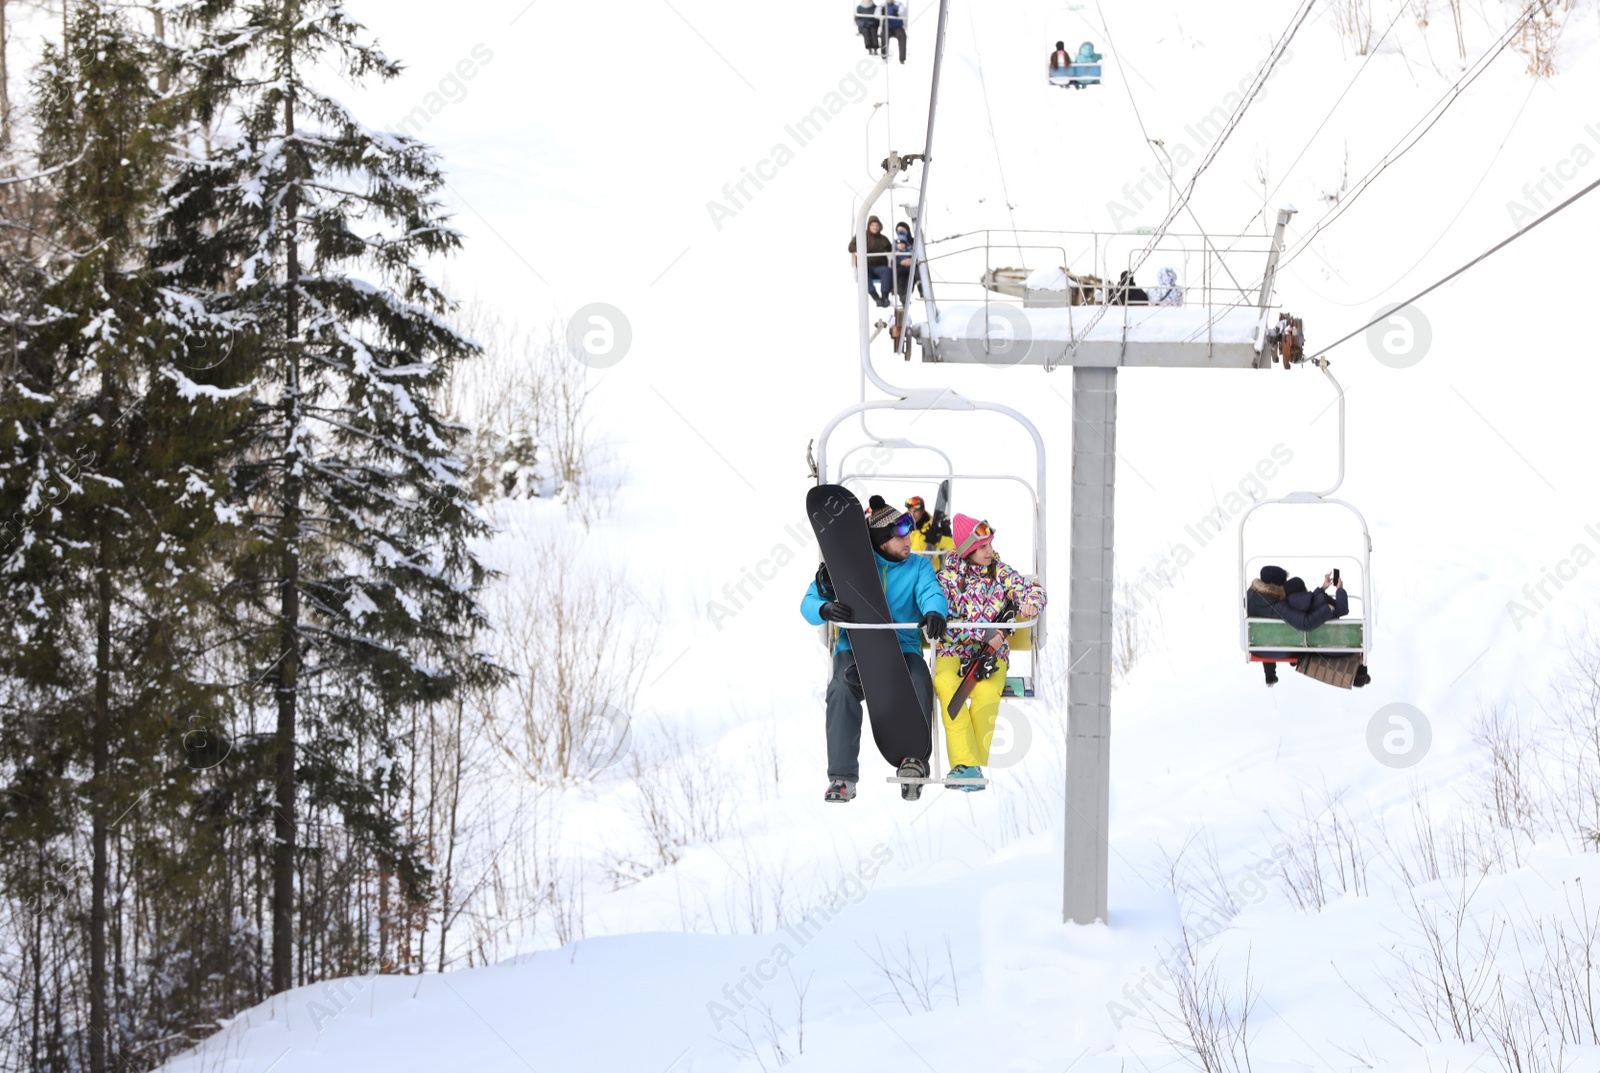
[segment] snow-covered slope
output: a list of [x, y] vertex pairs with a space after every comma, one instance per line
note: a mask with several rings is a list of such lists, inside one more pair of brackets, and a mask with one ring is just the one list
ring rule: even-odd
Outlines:
[[[1419, 829], [1468, 840], [1492, 768], [1473, 728], [1483, 708], [1519, 705], [1530, 720], [1600, 589], [1600, 506], [1592, 470], [1596, 371], [1590, 277], [1600, 197], [1589, 198], [1422, 302], [1432, 343], [1412, 368], [1384, 366], [1359, 338], [1332, 354], [1349, 399], [1345, 494], [1372, 521], [1378, 618], [1370, 688], [1337, 692], [1290, 676], [1271, 692], [1237, 654], [1232, 531], [1203, 544], [1189, 530], [1281, 448], [1271, 494], [1331, 484], [1336, 434], [1327, 386], [1313, 372], [1127, 372], [1120, 378], [1118, 572], [1135, 585], [1184, 544], [1186, 565], [1139, 610], [1144, 651], [1115, 694], [1109, 928], [1060, 924], [1061, 717], [1043, 701], [1020, 710], [1030, 743], [987, 793], [901, 802], [870, 755], [855, 804], [823, 806], [822, 653], [795, 608], [816, 563], [801, 511], [807, 441], [858, 392], [848, 228], [887, 148], [921, 148], [935, 4], [915, 4], [909, 64], [865, 65], [844, 4], [503, 3], [444, 13], [411, 0], [351, 4], [411, 73], [359, 99], [375, 126], [424, 108], [420, 133], [442, 149], [469, 247], [447, 278], [527, 323], [603, 301], [629, 318], [632, 346], [600, 379], [600, 421], [628, 472], [621, 496], [583, 543], [661, 601], [634, 739], [675, 727], [701, 745], [703, 793], [723, 796], [724, 835], [642, 880], [611, 892], [603, 869], [641, 844], [622, 766], [562, 800], [563, 852], [583, 870], [585, 939], [559, 946], [537, 929], [518, 957], [486, 968], [296, 990], [242, 1016], [172, 1070], [669, 1070], [894, 1068], [1110, 1071], [1167, 1067], [1177, 1052], [1180, 919], [1237, 1007], [1248, 969], [1253, 1070], [1495, 1068], [1482, 1043], [1460, 1043], [1407, 984], [1432, 921], [1469, 895], [1467, 938], [1504, 921], [1525, 933], [1543, 915], [1592, 919], [1580, 891], [1600, 878], [1578, 841], [1495, 834], [1489, 879], [1430, 878]], [[1160, 168], [1144, 138], [1206, 150], [1202, 123], [1255, 68], [1291, 16], [1290, 4], [1107, 6], [1038, 2], [953, 3], [927, 233], [1003, 228], [1095, 229], [1158, 223], [1167, 199], [1126, 193]], [[1508, 234], [1554, 194], [1600, 177], [1600, 14], [1573, 4], [1550, 80], [1531, 80], [1509, 51], [1278, 280], [1279, 300], [1305, 320], [1313, 347], [1337, 338]], [[1446, 9], [1433, 4], [1425, 33], [1408, 10], [1370, 60], [1350, 53], [1331, 6], [1318, 6], [1259, 102], [1199, 183], [1192, 209], [1208, 232], [1261, 231], [1262, 190], [1301, 209], [1290, 238], [1310, 233], [1342, 181], [1363, 176], [1461, 73]], [[1066, 562], [1070, 374], [879, 363], [896, 383], [953, 387], [1022, 408], [1047, 432], [1054, 563]], [[1026, 443], [1000, 428], [932, 414], [914, 430], [984, 471], [1031, 469]], [[536, 503], [504, 506], [493, 556], [506, 570], [538, 571], [537, 534], [570, 524]], [[1106, 85], [1070, 94], [1044, 85], [1043, 58], [1055, 39], [1092, 40], [1107, 53]], [[1399, 702], [1423, 712], [1432, 740], [1410, 767], [1387, 767], [1369, 741], [1379, 709]], [[1466, 12], [1468, 41], [1481, 50], [1514, 12], [1496, 4]], [[837, 93], [837, 115], [802, 147], [785, 129]], [[1014, 503], [961, 502], [1000, 525], [1000, 548], [1020, 528]], [[1306, 909], [1305, 859], [1321, 851], [1328, 904]], [[1477, 961], [1519, 976], [1510, 934]], [[726, 189], [750, 173], [776, 175], [736, 205]], [[1333, 529], [1308, 554], [1349, 549]], [[1373, 12], [1379, 36], [1399, 9]]]

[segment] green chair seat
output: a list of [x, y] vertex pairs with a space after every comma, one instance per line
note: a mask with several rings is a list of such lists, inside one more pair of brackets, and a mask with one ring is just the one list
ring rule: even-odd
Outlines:
[[1360, 649], [1364, 647], [1364, 622], [1357, 620], [1331, 621], [1309, 632], [1299, 630], [1279, 620], [1248, 620], [1249, 649], [1289, 650], [1310, 649]]

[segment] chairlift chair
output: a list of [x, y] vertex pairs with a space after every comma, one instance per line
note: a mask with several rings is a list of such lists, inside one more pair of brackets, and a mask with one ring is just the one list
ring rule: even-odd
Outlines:
[[[1344, 500], [1333, 498], [1344, 477], [1345, 418], [1343, 389], [1327, 369], [1327, 358], [1314, 361], [1338, 393], [1339, 419], [1339, 469], [1334, 486], [1322, 492], [1297, 491], [1281, 497], [1255, 502], [1241, 515], [1238, 528], [1238, 575], [1237, 590], [1240, 594], [1240, 643], [1248, 662], [1276, 662], [1283, 656], [1359, 654], [1364, 665], [1371, 649], [1374, 612], [1370, 564], [1371, 542], [1369, 527], [1359, 509]], [[1245, 538], [1247, 522], [1257, 509], [1282, 505], [1310, 505], [1342, 508], [1356, 518], [1362, 535], [1359, 555], [1340, 554], [1328, 558], [1360, 564], [1359, 618], [1355, 614], [1329, 621], [1311, 631], [1302, 631], [1277, 618], [1249, 618], [1245, 591], [1259, 564], [1307, 558], [1305, 552], [1290, 552], [1275, 558], [1259, 555], [1246, 559]]]
[[1090, 85], [1100, 85], [1102, 75], [1101, 54], [1095, 50], [1091, 42], [1083, 42], [1076, 55], [1066, 67], [1051, 67], [1048, 74], [1049, 82], [1056, 87], [1081, 89]]
[[[1008, 665], [1008, 673], [1001, 695], [1003, 699], [1032, 699], [1035, 695], [1035, 651], [1042, 646], [1046, 613], [1043, 609], [1037, 618], [1017, 623], [950, 623], [951, 628], [961, 630], [1002, 629], [1010, 632], [1009, 644], [1012, 655], [1021, 652], [1029, 653], [1026, 673], [1010, 673], [1019, 669]], [[1041, 549], [1043, 530], [1037, 495], [1029, 482], [1010, 474], [948, 474], [943, 477], [929, 474], [878, 474], [870, 476], [851, 475], [840, 477], [840, 483], [863, 485], [870, 482], [925, 483], [930, 480], [957, 481], [1008, 481], [1021, 484], [1032, 500], [1035, 521], [1031, 562], [1024, 574], [1028, 579], [1043, 581]], [[825, 649], [831, 653], [838, 627], [825, 622], [821, 630]], [[918, 625], [914, 623], [902, 623], [877, 628], [913, 629]], [[923, 650], [931, 653], [932, 648], [924, 637]], [[940, 552], [912, 552], [932, 557]]]

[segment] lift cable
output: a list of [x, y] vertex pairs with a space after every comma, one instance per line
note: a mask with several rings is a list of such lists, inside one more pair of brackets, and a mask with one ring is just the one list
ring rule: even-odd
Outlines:
[[[1016, 233], [1016, 221], [1003, 166], [983, 69], [983, 65], [976, 26], [971, 7], [969, 7], [969, 25], [972, 35], [977, 70], [998, 171], [1002, 188], [1002, 192], [1011, 222], [1013, 233]], [[1019, 245], [1018, 254], [1022, 253]]]
[[1375, 46], [1371, 46], [1355, 74], [1325, 115], [1318, 126], [1267, 198], [1269, 202], [1274, 198], [1300, 161], [1313, 145], [1323, 129], [1364, 72], [1373, 58], [1392, 32], [1402, 14], [1408, 9], [1408, 5], [1401, 5], [1395, 16]]
[[[1125, 78], [1119, 80], [1123, 85], [1145, 143], [1158, 167], [1163, 164], [1149, 135], [1134, 97], [1129, 79]], [[1101, 29], [1105, 36], [1109, 47], [1115, 52], [1115, 47], [1100, 0], [1096, 0], [1096, 5], [1101, 21]], [[1197, 217], [1187, 199], [1179, 206], [1187, 211], [1197, 230], [1204, 236], [1206, 230]], [[1224, 259], [1219, 258], [1219, 263], [1237, 289], [1243, 290]], [[1172, 178], [1170, 171], [1164, 167], [1162, 171], [1168, 175], [1170, 184]], [[1132, 286], [1131, 277], [1128, 285]]]
[[1300, 255], [1315, 238], [1342, 215], [1389, 166], [1401, 158], [1425, 136], [1465, 91], [1511, 43], [1513, 38], [1541, 8], [1542, 0], [1532, 0], [1519, 19], [1506, 30], [1495, 47], [1480, 58], [1389, 151], [1356, 185], [1348, 195], [1342, 198], [1337, 206], [1319, 221], [1311, 233], [1300, 240], [1292, 251], [1279, 264], [1280, 271]]
[[[1129, 271], [1135, 273], [1154, 251], [1155, 245], [1164, 235], [1179, 211], [1187, 206], [1198, 180], [1214, 160], [1233, 132], [1275, 68], [1282, 55], [1314, 7], [1316, 0], [1306, 0], [1285, 31], [1279, 38], [1245, 96], [1235, 108], [1219, 135], [1192, 175], [1181, 196], [1179, 204], [1170, 209]], [[1087, 336], [1113, 306], [1103, 304], [1077, 336], [1081, 339]], [[1047, 370], [1052, 370], [1056, 366], [1047, 364]]]
[[[1369, 186], [1386, 167], [1414, 145], [1427, 133], [1443, 114], [1443, 110], [1438, 111], [1431, 122], [1427, 117], [1442, 105], [1447, 109], [1467, 86], [1481, 74], [1484, 67], [1502, 52], [1509, 44], [1511, 37], [1533, 12], [1537, 11], [1540, 6], [1539, 0], [1533, 0], [1520, 19], [1510, 27], [1492, 52], [1486, 53], [1446, 91], [1444, 96], [1407, 131], [1372, 171], [1358, 183], [1356, 192], [1342, 199], [1339, 207], [1323, 218], [1312, 232], [1297, 244], [1292, 253], [1280, 260], [1277, 268], [1280, 272], [1293, 260], [1306, 250], [1311, 242], [1326, 226], [1330, 225], [1349, 203]], [[1202, 335], [1214, 325], [1219, 317], [1234, 309], [1241, 308], [1247, 304], [1246, 298], [1242, 297], [1213, 312], [1207, 319], [1207, 323], [1189, 336], [1189, 341]], [[1412, 135], [1410, 134], [1426, 121], [1428, 125], [1401, 149], [1401, 145]], [[1487, 169], [1479, 182], [1479, 187], [1487, 176]], [[1258, 278], [1252, 288], [1260, 285], [1262, 278]], [[1415, 264], [1407, 272], [1415, 269]], [[1396, 154], [1396, 149], [1400, 149], [1400, 153]], [[1508, 131], [1507, 139], [1512, 132]], [[1439, 240], [1435, 239], [1435, 247]], [[1467, 207], [1463, 204], [1462, 211]], [[1524, 108], [1527, 102], [1525, 98]], [[1514, 120], [1513, 130], [1516, 124]]]
[[[1580, 199], [1600, 187], [1600, 178], [1593, 182], [1544, 214], [1426, 288], [1397, 305], [1396, 309], [1408, 306], [1455, 278], [1496, 252], [1513, 242]], [[1386, 319], [1392, 311], [1371, 320], [1312, 354], [1303, 359], [1309, 362]]]

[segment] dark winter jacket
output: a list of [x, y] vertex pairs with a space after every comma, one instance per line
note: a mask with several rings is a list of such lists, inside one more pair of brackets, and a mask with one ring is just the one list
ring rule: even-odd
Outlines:
[[1337, 588], [1331, 601], [1323, 591], [1290, 593], [1282, 586], [1272, 585], [1257, 579], [1252, 581], [1247, 596], [1247, 615], [1251, 618], [1278, 618], [1296, 629], [1308, 632], [1330, 620], [1343, 617], [1349, 613], [1348, 598], [1344, 588]]
[[1131, 272], [1123, 271], [1109, 304], [1116, 305], [1147, 305], [1151, 303], [1147, 291], [1134, 285], [1134, 281]]
[[856, 24], [858, 28], [858, 32], [875, 34], [877, 23], [877, 3], [864, 3], [859, 3], [856, 9]]
[[[888, 256], [878, 256], [878, 254], [889, 254], [893, 248], [891, 241], [881, 230], [882, 224], [878, 217], [872, 215], [868, 221], [869, 227], [872, 222], [878, 222], [880, 226], [879, 232], [875, 234], [869, 231], [867, 237], [867, 250], [869, 255], [867, 261], [869, 267], [887, 267], [889, 263]], [[857, 252], [856, 236], [852, 236], [847, 251], [853, 254]]]
[[891, 0], [885, 7], [885, 14], [887, 15], [886, 28], [890, 31], [898, 30], [903, 28], [903, 4]]

